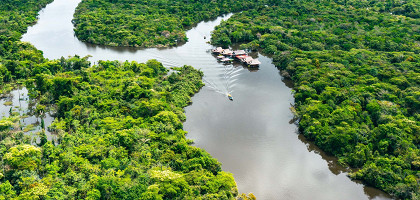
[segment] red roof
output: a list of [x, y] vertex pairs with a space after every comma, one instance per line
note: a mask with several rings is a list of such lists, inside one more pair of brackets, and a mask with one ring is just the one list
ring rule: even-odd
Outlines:
[[249, 56], [245, 55], [239, 55], [235, 57], [239, 59], [243, 59]]

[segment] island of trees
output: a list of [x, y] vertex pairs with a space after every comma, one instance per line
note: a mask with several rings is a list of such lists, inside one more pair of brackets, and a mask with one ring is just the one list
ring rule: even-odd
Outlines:
[[338, 157], [341, 164], [359, 169], [349, 175], [402, 199], [420, 199], [420, 149], [420, 55], [420, 32], [420, 1], [309, 1], [300, 1], [271, 1], [270, 6], [261, 6], [236, 14], [216, 28], [212, 36], [212, 44], [226, 46], [232, 43], [243, 43], [240, 47], [252, 50], [260, 50], [264, 53], [272, 56], [274, 64], [281, 70], [282, 76], [293, 79], [295, 104], [292, 110], [298, 119], [300, 132], [324, 150]]

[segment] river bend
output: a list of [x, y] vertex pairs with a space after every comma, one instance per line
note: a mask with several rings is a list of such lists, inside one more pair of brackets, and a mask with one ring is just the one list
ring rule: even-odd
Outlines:
[[[193, 104], [186, 109], [187, 120], [184, 124], [184, 129], [189, 132], [187, 137], [194, 140], [196, 146], [203, 148], [222, 163], [222, 169], [233, 173], [240, 193], [254, 192], [258, 199], [350, 199], [391, 199], [388, 195], [378, 190], [350, 180], [346, 175], [345, 169], [336, 164], [335, 159], [326, 155], [311, 143], [306, 141], [302, 135], [297, 134], [297, 126], [290, 122], [293, 116], [289, 109], [293, 101], [292, 91], [289, 82], [283, 80], [269, 58], [257, 53], [252, 54], [262, 62], [259, 70], [249, 70], [238, 64], [222, 66], [208, 50], [215, 48], [208, 44], [210, 33], [220, 21], [228, 19], [231, 15], [222, 16], [212, 21], [202, 22], [187, 32], [188, 42], [178, 47], [160, 49], [156, 48], [144, 49], [99, 46], [83, 43], [74, 36], [72, 20], [75, 9], [80, 0], [56, 0], [40, 12], [37, 24], [29, 28], [22, 40], [27, 41], [43, 52], [47, 59], [58, 59], [62, 56], [72, 56], [76, 54], [80, 56], [90, 55], [89, 60], [96, 64], [98, 60], [145, 61], [155, 59], [163, 63], [165, 67], [191, 65], [204, 71], [206, 86], [193, 97]], [[234, 101], [229, 101], [226, 97], [227, 91], [232, 93]]]

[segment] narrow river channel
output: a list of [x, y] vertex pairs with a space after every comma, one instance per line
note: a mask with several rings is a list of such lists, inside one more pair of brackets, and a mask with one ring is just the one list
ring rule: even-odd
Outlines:
[[[38, 23], [30, 28], [21, 40], [31, 43], [44, 52], [46, 58], [53, 59], [75, 55], [85, 56], [90, 54], [92, 63], [97, 63], [98, 60], [113, 60], [145, 62], [150, 59], [157, 59], [167, 67], [189, 65], [202, 70], [205, 75], [206, 86], [193, 97], [193, 104], [186, 109], [187, 120], [184, 124], [184, 129], [189, 132], [187, 137], [195, 141], [195, 145], [206, 150], [221, 162], [223, 170], [233, 173], [240, 193], [254, 193], [258, 199], [366, 199], [391, 199], [388, 195], [378, 190], [350, 180], [346, 175], [344, 168], [340, 167], [334, 159], [326, 155], [296, 132], [298, 127], [290, 122], [293, 116], [289, 109], [293, 101], [292, 91], [288, 82], [283, 80], [278, 71], [271, 63], [271, 59], [257, 53], [252, 54], [262, 62], [259, 70], [249, 70], [238, 64], [232, 65], [221, 65], [208, 51], [214, 47], [208, 44], [210, 33], [220, 21], [228, 19], [231, 15], [220, 17], [212, 21], [202, 22], [187, 32], [188, 42], [176, 48], [146, 49], [107, 47], [87, 44], [80, 41], [74, 36], [72, 21], [74, 11], [80, 0], [56, 0], [40, 12]], [[229, 101], [226, 96], [227, 91], [232, 93], [234, 101]]]

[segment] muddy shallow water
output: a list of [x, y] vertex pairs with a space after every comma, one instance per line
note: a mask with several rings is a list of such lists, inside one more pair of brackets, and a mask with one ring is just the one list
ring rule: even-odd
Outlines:
[[[20, 119], [18, 123], [19, 127], [24, 133], [26, 135], [33, 135], [34, 143], [40, 141], [36, 134], [40, 132], [44, 128], [44, 130], [48, 140], [56, 141], [57, 137], [48, 130], [48, 126], [53, 122], [54, 118], [49, 111], [41, 115], [36, 115], [34, 111], [36, 107], [36, 101], [31, 99], [28, 94], [28, 90], [24, 87], [19, 86], [7, 94], [3, 94], [0, 100], [0, 119], [13, 116], [20, 116]], [[43, 121], [44, 123], [44, 127], [41, 127]]]

